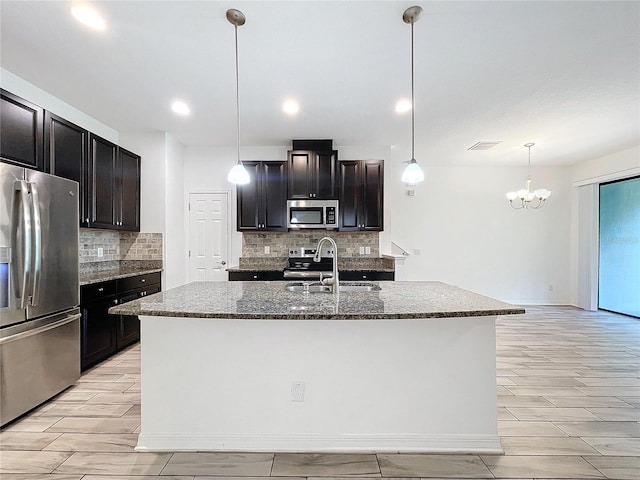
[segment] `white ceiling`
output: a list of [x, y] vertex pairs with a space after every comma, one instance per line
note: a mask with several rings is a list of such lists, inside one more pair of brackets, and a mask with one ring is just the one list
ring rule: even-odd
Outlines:
[[[443, 1], [93, 1], [110, 25], [105, 33], [92, 32], [71, 18], [69, 1], [1, 1], [1, 66], [120, 132], [166, 130], [186, 146], [235, 146], [234, 28], [224, 17], [228, 7], [243, 10], [248, 22], [239, 28], [241, 143], [247, 146], [288, 146], [293, 138], [332, 138], [337, 146], [390, 145], [408, 148], [410, 141], [410, 114], [396, 115], [394, 104], [401, 97], [410, 97], [410, 26], [401, 21], [403, 10], [416, 3], [424, 8], [423, 18], [415, 24], [416, 120], [416, 159], [427, 164], [526, 164], [525, 142], [537, 142], [531, 154], [534, 164], [561, 165], [601, 156], [640, 144], [640, 1], [585, 1]], [[176, 117], [168, 107], [173, 98], [184, 98], [192, 107], [191, 117]], [[281, 102], [292, 97], [301, 102], [301, 112], [293, 118], [281, 113]], [[501, 144], [488, 151], [466, 151], [477, 141], [502, 140]]]

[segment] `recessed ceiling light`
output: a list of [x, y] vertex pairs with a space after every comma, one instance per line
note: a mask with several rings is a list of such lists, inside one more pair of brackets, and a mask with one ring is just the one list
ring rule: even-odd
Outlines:
[[283, 111], [288, 114], [291, 115], [298, 113], [300, 108], [298, 103], [294, 100], [287, 100], [283, 103], [282, 107]]
[[184, 116], [189, 115], [190, 113], [190, 108], [185, 102], [180, 100], [176, 100], [171, 104], [172, 111], [179, 115]]
[[104, 19], [94, 7], [86, 3], [79, 3], [71, 6], [71, 13], [77, 20], [93, 29], [102, 31], [106, 29], [106, 23]]
[[410, 100], [405, 99], [401, 99], [396, 103], [395, 110], [398, 113], [407, 113], [405, 112], [411, 111], [412, 107]]

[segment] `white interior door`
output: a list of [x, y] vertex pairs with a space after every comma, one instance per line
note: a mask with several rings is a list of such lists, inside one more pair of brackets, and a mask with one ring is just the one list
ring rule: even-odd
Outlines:
[[190, 281], [213, 281], [228, 280], [228, 275], [226, 271], [228, 255], [228, 195], [224, 193], [191, 193], [189, 197], [189, 222], [190, 226], [189, 245]]

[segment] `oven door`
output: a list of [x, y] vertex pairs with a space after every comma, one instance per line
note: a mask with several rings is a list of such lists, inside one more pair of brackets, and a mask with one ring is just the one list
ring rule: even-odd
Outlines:
[[325, 228], [325, 215], [323, 206], [299, 206], [289, 205], [287, 210], [288, 218], [288, 228], [292, 229], [315, 228]]

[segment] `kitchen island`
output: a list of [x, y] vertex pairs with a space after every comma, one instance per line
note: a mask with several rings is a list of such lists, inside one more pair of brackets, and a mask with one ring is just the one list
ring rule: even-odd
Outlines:
[[284, 282], [195, 282], [109, 309], [111, 313], [141, 316], [142, 425], [137, 448], [141, 450], [282, 451], [329, 451], [502, 452], [497, 431], [495, 359], [495, 319], [497, 315], [524, 313], [524, 309], [439, 282], [376, 282], [377, 290], [366, 292], [314, 293], [287, 290]]

